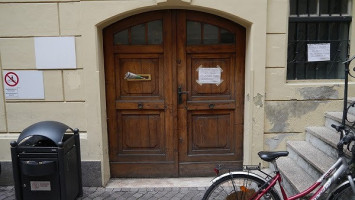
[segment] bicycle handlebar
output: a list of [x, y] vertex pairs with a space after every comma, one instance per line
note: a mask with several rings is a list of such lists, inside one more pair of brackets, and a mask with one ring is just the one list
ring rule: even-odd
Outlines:
[[[342, 125], [338, 126], [334, 124], [332, 124], [331, 127], [335, 129], [337, 132], [341, 132], [341, 136], [340, 140], [337, 145], [337, 149], [338, 149], [339, 156], [342, 156], [344, 152], [343, 149], [344, 149], [344, 145], [348, 145], [348, 151], [349, 149], [350, 151], [349, 146], [353, 140], [354, 141], [355, 141], [355, 137], [354, 132], [350, 130], [346, 130], [344, 126]], [[353, 153], [353, 147], [351, 151], [354, 157], [355, 153], [354, 151]]]
[[339, 143], [342, 143], [343, 145], [347, 145], [353, 141], [355, 141], [355, 137], [353, 133], [351, 132], [349, 132], [349, 134], [344, 136], [340, 141]]
[[334, 128], [337, 132], [341, 132], [344, 128], [342, 125], [338, 126], [334, 124], [331, 124], [331, 127]]

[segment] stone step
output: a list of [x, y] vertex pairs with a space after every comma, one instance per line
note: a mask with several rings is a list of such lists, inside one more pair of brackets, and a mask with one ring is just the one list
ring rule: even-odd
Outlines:
[[277, 160], [277, 164], [283, 179], [283, 185], [285, 188], [286, 192], [288, 196], [294, 195], [303, 191], [313, 184], [316, 180], [312, 178], [309, 174], [298, 165], [295, 161], [288, 157], [282, 157]]
[[[340, 133], [339, 133], [333, 130], [335, 129], [330, 129], [326, 127], [307, 127], [306, 130], [306, 141], [307, 141], [315, 147], [334, 159], [336, 160], [338, 159], [337, 144], [339, 141], [340, 137]], [[344, 152], [346, 157], [349, 158], [351, 157], [351, 152], [344, 147]]]
[[[355, 97], [350, 97], [352, 98], [348, 98], [348, 102], [347, 104], [349, 107], [351, 103], [355, 102]], [[355, 107], [350, 107], [349, 111], [347, 112], [350, 114], [355, 115]]]
[[310, 175], [311, 175], [313, 179], [317, 179], [331, 167], [336, 161], [336, 159], [334, 159], [327, 155], [323, 152], [313, 146], [309, 143], [305, 141], [291, 141], [287, 142], [287, 148], [290, 153], [289, 157], [296, 161], [298, 165]]
[[307, 127], [306, 130], [306, 141], [329, 156], [334, 159], [337, 159], [338, 157], [337, 147], [336, 146], [340, 138], [340, 134], [333, 130], [326, 127]]
[[[332, 124], [339, 125], [341, 124], [343, 112], [327, 112], [325, 115], [326, 119], [325, 124], [325, 126], [331, 129], [334, 129], [331, 126]], [[346, 121], [346, 125], [351, 126], [352, 126], [352, 123], [350, 122], [355, 122], [355, 115], [348, 113], [347, 117], [348, 121]]]

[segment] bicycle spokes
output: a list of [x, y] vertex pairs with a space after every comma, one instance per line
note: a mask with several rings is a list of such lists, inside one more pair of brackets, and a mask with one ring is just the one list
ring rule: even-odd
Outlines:
[[247, 200], [251, 199], [254, 195], [255, 194], [255, 190], [253, 189], [249, 189], [243, 186], [241, 186], [239, 191], [235, 191], [230, 194], [226, 197], [226, 200]]

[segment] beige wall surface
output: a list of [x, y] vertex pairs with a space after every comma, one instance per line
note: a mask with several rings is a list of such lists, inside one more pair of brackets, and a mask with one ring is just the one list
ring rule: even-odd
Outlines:
[[[1, 80], [0, 107], [0, 160], [10, 160], [9, 141], [15, 139], [26, 126], [41, 120], [56, 120], [81, 129], [82, 159], [102, 161], [103, 185], [109, 179], [108, 146], [106, 115], [105, 85], [102, 30], [107, 26], [126, 17], [147, 11], [163, 9], [188, 9], [211, 13], [231, 20], [244, 26], [247, 32], [245, 66], [244, 149], [244, 164], [255, 164], [261, 161], [255, 152], [265, 149], [282, 149], [286, 138], [295, 139], [304, 138], [304, 128], [309, 125], [319, 125], [323, 123], [322, 115], [327, 111], [339, 111], [343, 94], [341, 81], [328, 81], [324, 82], [314, 81], [286, 82], [288, 14], [288, 0], [219, 0], [217, 4], [215, 0], [88, 0], [82, 1], [60, 0], [0, 0], [0, 70], [37, 70], [34, 45], [34, 37], [48, 36], [52, 37], [75, 36], [77, 69], [58, 69], [44, 70], [45, 100], [5, 100]], [[307, 108], [296, 113], [291, 109]], [[285, 116], [281, 120], [277, 116]], [[330, 95], [325, 98], [325, 93]], [[273, 140], [283, 141], [278, 143]]]

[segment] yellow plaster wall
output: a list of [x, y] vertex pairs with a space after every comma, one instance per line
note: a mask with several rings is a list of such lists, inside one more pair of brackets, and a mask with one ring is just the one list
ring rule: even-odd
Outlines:
[[24, 102], [12, 102], [6, 104], [8, 127], [8, 132], [21, 132], [22, 130], [36, 122], [48, 120], [56, 120], [62, 122], [67, 125], [74, 128], [78, 128], [81, 130], [85, 130], [86, 126], [86, 122], [84, 113], [84, 104], [80, 102], [32, 102], [28, 103]]
[[2, 68], [5, 69], [34, 69], [35, 67], [35, 59], [34, 44], [34, 40], [31, 36], [31, 38], [0, 38], [0, 49], [2, 61]]
[[58, 11], [58, 7], [57, 3], [0, 3], [0, 27], [2, 27], [0, 30], [0, 37], [13, 37], [36, 36], [59, 36]]
[[[1, 81], [0, 84], [0, 116], [0, 133], [2, 132], [6, 132], [7, 130], [6, 120], [5, 107], [4, 94], [3, 85], [3, 81]], [[0, 75], [2, 78], [2, 67], [1, 60], [1, 50], [0, 52]], [[2, 150], [1, 152], [3, 152]]]
[[265, 109], [266, 118], [265, 116], [265, 133], [300, 133], [304, 132], [306, 127], [311, 126], [317, 126], [324, 125], [324, 113], [331, 111], [341, 111], [343, 103], [342, 100], [335, 100], [331, 101], [321, 100], [314, 100], [310, 101], [267, 101], [265, 104], [266, 108]]
[[65, 100], [66, 101], [85, 101], [84, 90], [83, 78], [84, 80], [83, 74], [83, 70], [81, 69], [77, 69], [79, 70], [67, 70], [63, 71], [64, 94]]
[[75, 35], [81, 35], [81, 34], [79, 30], [80, 22], [80, 3], [78, 2], [70, 2], [66, 3], [59, 3], [58, 9], [59, 11], [59, 20], [60, 34], [62, 35], [66, 35], [70, 36]]

